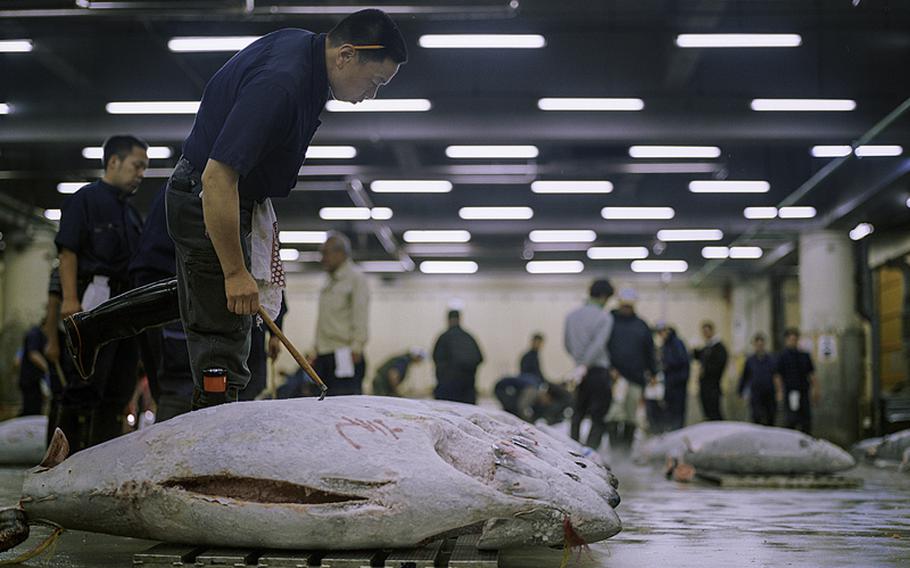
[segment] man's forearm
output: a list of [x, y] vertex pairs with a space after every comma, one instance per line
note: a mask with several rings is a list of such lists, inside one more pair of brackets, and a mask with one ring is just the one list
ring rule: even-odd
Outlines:
[[240, 238], [238, 176], [231, 168], [213, 160], [209, 160], [202, 177], [203, 187], [202, 202], [206, 231], [213, 244], [225, 277], [237, 274], [246, 269], [244, 262]]
[[78, 257], [75, 252], [68, 249], [61, 249], [59, 256], [59, 273], [64, 300], [77, 300], [78, 292], [77, 281], [78, 261]]

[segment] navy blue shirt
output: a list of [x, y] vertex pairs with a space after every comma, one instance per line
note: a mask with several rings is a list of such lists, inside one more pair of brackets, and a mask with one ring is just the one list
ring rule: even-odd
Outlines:
[[55, 242], [59, 250], [65, 248], [75, 252], [78, 258], [77, 278], [88, 279], [95, 275], [109, 276], [113, 282], [127, 283], [128, 278], [128, 265], [137, 248], [142, 228], [142, 220], [137, 210], [128, 201], [130, 194], [99, 180], [80, 189], [65, 202]]
[[135, 285], [141, 285], [165, 278], [172, 277], [176, 274], [176, 257], [175, 246], [167, 230], [165, 201], [166, 185], [160, 188], [153, 201], [144, 225], [143, 231], [138, 243], [137, 251], [129, 265], [130, 276], [137, 281]]
[[776, 364], [775, 359], [769, 354], [765, 353], [762, 357], [754, 354], [747, 358], [739, 384], [739, 393], [743, 394], [746, 388], [750, 388], [753, 393], [768, 393], [773, 392], [774, 387], [773, 380]]
[[20, 385], [31, 385], [37, 383], [44, 375], [43, 371], [32, 362], [29, 357], [30, 352], [35, 351], [42, 355], [46, 343], [46, 339], [43, 332], [39, 326], [33, 326], [27, 333], [24, 339], [23, 346], [23, 353], [20, 368]]
[[308, 146], [320, 122], [318, 118], [328, 98], [328, 82], [325, 63], [325, 34], [314, 34], [306, 30], [289, 28], [266, 35], [236, 54], [207, 83], [192, 130], [183, 147], [184, 157], [201, 173], [210, 158], [230, 166], [240, 174], [239, 193], [243, 197], [260, 201], [267, 197], [285, 197], [295, 185]]
[[808, 391], [810, 386], [809, 377], [814, 371], [814, 366], [808, 353], [795, 349], [784, 349], [777, 357], [775, 368], [775, 372], [781, 375], [782, 381], [786, 390]]

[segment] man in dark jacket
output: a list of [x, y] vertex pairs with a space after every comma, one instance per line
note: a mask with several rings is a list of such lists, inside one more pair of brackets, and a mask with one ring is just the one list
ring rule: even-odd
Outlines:
[[666, 426], [668, 430], [676, 430], [682, 428], [685, 424], [688, 380], [690, 376], [690, 360], [686, 346], [678, 336], [675, 329], [667, 325], [658, 330], [662, 341], [661, 352], [661, 360], [665, 384]]
[[727, 364], [728, 358], [727, 350], [716, 333], [714, 323], [706, 320], [702, 325], [702, 333], [705, 339], [704, 347], [693, 350], [693, 357], [698, 360], [701, 366], [701, 371], [699, 380], [700, 398], [705, 420], [723, 420], [720, 408], [721, 388], [721, 380]]
[[773, 427], [776, 413], [775, 391], [773, 377], [775, 366], [774, 358], [765, 350], [765, 336], [758, 332], [753, 339], [754, 354], [746, 359], [738, 390], [741, 397], [750, 399], [751, 417], [754, 423]]
[[799, 342], [800, 332], [795, 328], [788, 328], [785, 333], [785, 349], [777, 355], [775, 367], [775, 381], [778, 393], [778, 402], [784, 402], [786, 410], [786, 427], [799, 430], [807, 434], [811, 433], [811, 405], [819, 403], [820, 393], [811, 356], [806, 352], [799, 349]]
[[610, 435], [611, 448], [630, 447], [634, 434], [636, 409], [642, 399], [644, 386], [656, 375], [657, 370], [654, 344], [652, 331], [649, 325], [636, 314], [635, 305], [638, 299], [637, 293], [631, 288], [624, 288], [619, 293], [619, 307], [612, 312], [614, 320], [613, 329], [608, 344], [608, 348], [611, 364], [630, 384], [623, 409], [618, 416], [611, 412], [608, 416], [608, 431]]
[[438, 338], [433, 351], [433, 358], [436, 369], [437, 385], [434, 390], [434, 398], [441, 400], [447, 400], [472, 404], [476, 403], [475, 379], [476, 369], [483, 361], [483, 356], [477, 343], [471, 335], [460, 327], [460, 312], [452, 309], [448, 314], [448, 330]]

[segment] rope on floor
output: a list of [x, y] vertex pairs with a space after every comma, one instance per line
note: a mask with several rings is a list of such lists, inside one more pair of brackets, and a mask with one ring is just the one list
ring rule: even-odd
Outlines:
[[55, 548], [57, 540], [64, 531], [63, 527], [48, 521], [38, 521], [33, 524], [41, 524], [54, 528], [49, 536], [37, 546], [31, 550], [23, 553], [16, 557], [9, 559], [0, 561], [0, 566], [4, 566], [17, 565], [25, 562], [42, 554], [50, 549]]

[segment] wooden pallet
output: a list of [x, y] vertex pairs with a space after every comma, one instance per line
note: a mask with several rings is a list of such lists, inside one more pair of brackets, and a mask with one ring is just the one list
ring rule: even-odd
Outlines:
[[817, 475], [813, 474], [783, 475], [730, 474], [705, 471], [697, 471], [696, 476], [700, 479], [724, 487], [748, 488], [817, 489], [834, 489], [857, 488], [863, 486], [863, 479], [838, 475]]
[[315, 567], [326, 568], [498, 568], [498, 551], [480, 551], [476, 549], [478, 535], [465, 535], [457, 538], [435, 541], [425, 546], [407, 549], [364, 550], [350, 551], [286, 551], [198, 547], [161, 543], [133, 556], [133, 565], [137, 568], [309, 568]]

